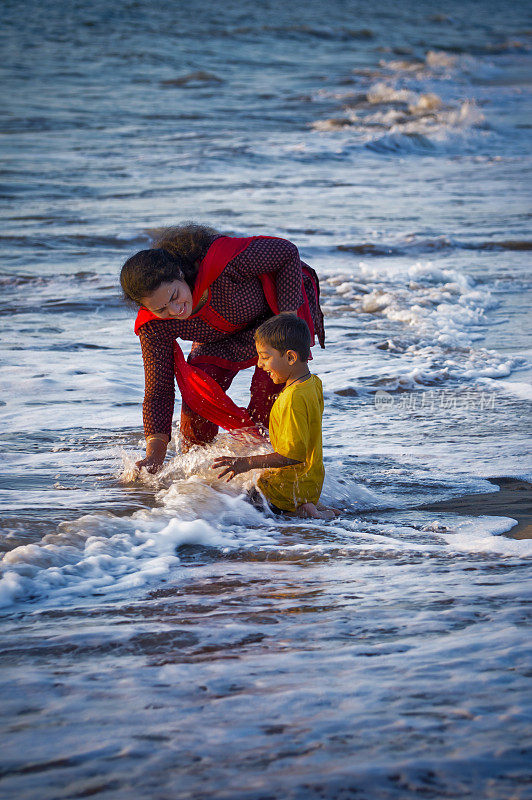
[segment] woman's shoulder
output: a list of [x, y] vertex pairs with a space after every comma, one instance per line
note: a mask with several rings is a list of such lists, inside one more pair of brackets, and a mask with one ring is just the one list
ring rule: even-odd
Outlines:
[[164, 342], [178, 337], [180, 333], [180, 325], [183, 325], [179, 320], [165, 319], [156, 319], [145, 322], [138, 330], [138, 334], [141, 341], [146, 341], [155, 342], [159, 341]]

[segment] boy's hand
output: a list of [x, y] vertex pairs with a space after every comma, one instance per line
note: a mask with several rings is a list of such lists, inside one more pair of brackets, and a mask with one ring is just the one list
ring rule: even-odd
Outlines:
[[216, 477], [221, 478], [228, 474], [227, 481], [231, 480], [237, 475], [249, 471], [250, 468], [248, 459], [244, 457], [218, 457], [213, 461], [212, 468], [215, 469], [221, 467], [227, 467]]
[[224, 471], [218, 475], [219, 479], [228, 474], [227, 482], [237, 475], [255, 469], [281, 468], [302, 463], [277, 453], [277, 452], [253, 455], [246, 457], [220, 457], [216, 458], [211, 468], [226, 467]]

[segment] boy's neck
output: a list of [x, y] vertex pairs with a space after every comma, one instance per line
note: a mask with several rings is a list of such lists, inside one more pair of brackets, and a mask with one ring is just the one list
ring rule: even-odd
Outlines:
[[292, 367], [290, 374], [286, 381], [285, 388], [303, 378], [306, 378], [310, 376], [310, 371], [307, 362], [302, 362], [298, 360]]

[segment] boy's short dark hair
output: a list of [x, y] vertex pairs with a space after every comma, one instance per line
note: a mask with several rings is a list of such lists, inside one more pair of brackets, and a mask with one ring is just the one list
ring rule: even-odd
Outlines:
[[307, 362], [310, 357], [311, 335], [306, 322], [292, 314], [281, 314], [270, 318], [260, 325], [255, 332], [255, 341], [267, 344], [284, 355], [287, 350], [292, 350], [296, 352], [302, 362]]

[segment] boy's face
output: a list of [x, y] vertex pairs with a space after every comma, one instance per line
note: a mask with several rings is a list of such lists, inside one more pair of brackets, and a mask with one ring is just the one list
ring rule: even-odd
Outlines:
[[294, 364], [297, 359], [297, 355], [293, 351], [289, 350], [282, 354], [277, 350], [265, 343], [260, 341], [256, 341], [256, 347], [258, 355], [258, 366], [269, 374], [275, 384], [282, 384], [286, 382], [290, 376]]

